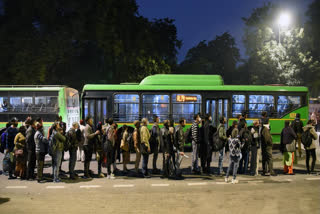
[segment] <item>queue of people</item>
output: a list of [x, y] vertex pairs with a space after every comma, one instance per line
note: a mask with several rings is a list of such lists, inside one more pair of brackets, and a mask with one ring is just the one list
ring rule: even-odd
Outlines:
[[[262, 175], [269, 176], [276, 176], [273, 166], [272, 148], [273, 144], [270, 129], [269, 119], [265, 111], [263, 112], [260, 120], [253, 121], [253, 125], [248, 127], [245, 114], [240, 115], [227, 130], [226, 118], [221, 116], [218, 127], [213, 127], [211, 115], [205, 115], [203, 121], [200, 114], [194, 115], [194, 120], [191, 127], [184, 132], [186, 120], [182, 117], [176, 127], [171, 120], [163, 120], [163, 128], [159, 128], [159, 117], [155, 115], [153, 119], [153, 124], [151, 130], [148, 129], [149, 123], [148, 119], [144, 118], [140, 121], [134, 121], [134, 128], [124, 125], [119, 130], [116, 123], [110, 118], [103, 122], [99, 122], [94, 126], [92, 117], [89, 116], [83, 121], [73, 123], [71, 128], [67, 131], [66, 126], [61, 117], [57, 118], [53, 125], [49, 128], [47, 137], [44, 134], [42, 118], [35, 119], [28, 118], [23, 126], [18, 127], [18, 121], [15, 117], [7, 124], [6, 129], [1, 135], [1, 144], [4, 148], [5, 155], [3, 165], [10, 179], [18, 178], [30, 180], [37, 179], [38, 183], [45, 182], [43, 174], [45, 157], [48, 153], [52, 158], [52, 174], [54, 182], [61, 182], [60, 175], [65, 172], [61, 170], [64, 152], [69, 152], [69, 178], [74, 180], [80, 176], [75, 172], [76, 160], [84, 162], [83, 179], [91, 179], [93, 175], [90, 165], [94, 153], [98, 164], [98, 178], [104, 178], [103, 168], [106, 168], [107, 179], [114, 179], [117, 172], [116, 161], [122, 153], [123, 173], [129, 173], [128, 165], [130, 161], [130, 152], [133, 148], [136, 154], [134, 170], [137, 175], [146, 178], [150, 178], [150, 174], [161, 174], [163, 178], [169, 178], [182, 179], [181, 163], [184, 157], [188, 157], [184, 154], [184, 143], [189, 140], [192, 144], [192, 160], [191, 169], [194, 174], [212, 174], [211, 165], [214, 152], [218, 157], [217, 174], [225, 177], [225, 181], [229, 183], [229, 176], [231, 172], [233, 176], [231, 183], [238, 184], [237, 174], [249, 174], [257, 177], [259, 173], [260, 158], [262, 162]], [[301, 144], [306, 149], [306, 161], [307, 173], [314, 173], [316, 157], [315, 152], [316, 141], [318, 137], [315, 131], [315, 122], [310, 119], [305, 127], [297, 114], [296, 119], [291, 122], [287, 120], [281, 134], [280, 150], [283, 154], [284, 174], [294, 175], [293, 163], [298, 153], [301, 158]], [[223, 170], [223, 162], [225, 154], [229, 154], [229, 165], [227, 171]], [[162, 149], [162, 171], [158, 167], [158, 155]], [[153, 153], [152, 170], [148, 170], [149, 155]], [[310, 157], [312, 157], [312, 162], [310, 167]], [[198, 162], [200, 158], [200, 166]]]

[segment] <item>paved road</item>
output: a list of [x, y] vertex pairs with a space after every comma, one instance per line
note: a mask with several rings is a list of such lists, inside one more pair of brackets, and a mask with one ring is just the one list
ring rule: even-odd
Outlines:
[[[304, 160], [300, 160], [296, 167], [296, 176], [282, 175], [273, 177], [238, 175], [239, 184], [234, 185], [225, 183], [223, 177], [215, 176], [194, 176], [189, 173], [190, 159], [185, 159], [183, 165], [186, 179], [177, 181], [162, 179], [158, 176], [154, 176], [150, 179], [135, 178], [133, 171], [127, 176], [120, 175], [114, 180], [109, 180], [105, 178], [89, 180], [80, 179], [73, 182], [67, 179], [57, 185], [51, 182], [40, 184], [35, 182], [15, 180], [8, 180], [6, 176], [0, 175], [0, 213], [7, 213], [287, 213], [320, 213], [320, 176], [308, 175], [304, 173]], [[280, 155], [275, 153], [275, 168], [281, 173]], [[81, 162], [77, 162], [77, 168], [80, 173], [83, 166]], [[91, 167], [96, 173], [97, 165], [94, 160]], [[67, 170], [67, 160], [63, 165], [63, 169]], [[49, 173], [52, 169], [48, 167], [44, 172]], [[213, 166], [217, 166], [216, 157]], [[227, 157], [224, 165], [227, 166]], [[160, 158], [157, 163], [162, 163]], [[133, 164], [128, 166], [133, 169]], [[134, 160], [134, 154], [130, 159]], [[121, 164], [117, 164], [120, 169]], [[319, 164], [316, 169], [320, 169]]]

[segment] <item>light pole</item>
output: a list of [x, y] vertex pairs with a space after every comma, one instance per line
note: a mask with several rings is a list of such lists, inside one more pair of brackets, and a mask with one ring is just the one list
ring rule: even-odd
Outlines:
[[282, 12], [278, 18], [278, 19], [277, 23], [278, 21], [279, 33], [279, 46], [281, 43], [281, 27], [288, 27], [291, 21], [291, 17], [289, 13], [287, 12]]

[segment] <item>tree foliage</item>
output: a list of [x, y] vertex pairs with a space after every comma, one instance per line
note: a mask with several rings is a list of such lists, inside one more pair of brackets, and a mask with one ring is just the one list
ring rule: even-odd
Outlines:
[[138, 7], [135, 0], [98, 0], [94, 1], [78, 0], [3, 0], [3, 12], [0, 17], [0, 68], [5, 77], [0, 80], [0, 84], [66, 84], [79, 89], [86, 83], [117, 83], [125, 81], [139, 81], [147, 75], [158, 73], [170, 73], [176, 66], [176, 57], [177, 51], [181, 46], [181, 41], [177, 39], [177, 31], [173, 20], [167, 18], [150, 21], [138, 14]]
[[243, 39], [244, 44], [246, 48], [246, 52], [249, 58], [246, 62], [246, 66], [250, 76], [250, 81], [254, 84], [276, 84], [299, 85], [304, 85], [311, 86], [311, 83], [315, 74], [319, 73], [320, 69], [319, 61], [314, 57], [312, 55], [311, 51], [306, 46], [307, 39], [304, 30], [304, 26], [300, 25], [297, 23], [285, 29], [279, 29], [279, 26], [274, 26], [275, 19], [279, 14], [279, 8], [275, 5], [269, 3], [260, 8], [256, 8], [248, 18], [243, 18], [245, 25], [245, 33]]
[[221, 35], [217, 36], [212, 40], [208, 42], [206, 41], [202, 41], [196, 46], [192, 48], [188, 51], [184, 61], [180, 65], [178, 71], [179, 73], [190, 74], [216, 74], [221, 75], [224, 79], [226, 83], [233, 83], [233, 81], [237, 81], [234, 77], [237, 73], [236, 66], [240, 59], [240, 55], [239, 50], [236, 46], [234, 38], [227, 32], [226, 32]]

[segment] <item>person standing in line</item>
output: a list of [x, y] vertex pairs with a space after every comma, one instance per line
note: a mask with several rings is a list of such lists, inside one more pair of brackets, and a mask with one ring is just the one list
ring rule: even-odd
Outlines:
[[163, 125], [163, 126], [160, 131], [161, 131], [161, 141], [160, 139], [163, 155], [163, 173], [162, 177], [167, 178], [169, 177], [169, 146], [170, 142], [166, 142], [170, 140], [168, 136], [169, 134], [169, 120], [164, 120]]
[[59, 179], [60, 168], [62, 160], [62, 157], [64, 149], [65, 144], [67, 139], [66, 138], [63, 134], [63, 130], [60, 126], [60, 123], [55, 123], [52, 133], [55, 142], [52, 149], [54, 162], [53, 168], [54, 174], [54, 182], [56, 183], [61, 182], [60, 177]]
[[94, 140], [96, 135], [100, 134], [100, 132], [99, 131], [93, 132], [93, 127], [92, 129], [93, 124], [93, 120], [92, 117], [88, 116], [86, 119], [86, 124], [84, 132], [85, 139], [84, 142], [84, 151], [85, 155], [84, 170], [84, 178], [87, 179], [91, 179], [90, 173], [90, 164], [92, 157]]
[[19, 129], [19, 133], [15, 136], [14, 143], [15, 144], [14, 151], [16, 159], [16, 165], [15, 172], [19, 179], [25, 179], [26, 163], [27, 150], [26, 147], [26, 128], [25, 126], [21, 126]]
[[35, 151], [36, 149], [37, 168], [37, 179], [38, 183], [42, 183], [44, 181], [43, 178], [43, 173], [44, 163], [46, 152], [46, 146], [48, 145], [48, 141], [46, 137], [44, 137], [43, 125], [39, 122], [36, 122], [35, 127], [36, 125], [36, 130], [37, 130], [34, 136], [35, 146], [36, 146]]
[[191, 127], [192, 146], [192, 173], [196, 174], [200, 174], [201, 173], [198, 165], [199, 147], [200, 141], [200, 133], [199, 124], [201, 123], [201, 119], [199, 114], [195, 114], [193, 120], [194, 118], [194, 120]]
[[81, 141], [79, 142], [79, 146], [77, 152], [77, 161], [85, 162], [84, 161], [84, 153], [83, 149], [84, 139], [85, 139], [84, 134], [85, 124], [83, 120], [80, 120], [80, 129], [79, 127], [81, 134]]
[[[16, 136], [18, 133], [18, 127], [17, 129], [18, 124], [18, 120], [17, 118], [13, 118], [10, 123], [11, 125], [7, 130], [6, 141], [5, 154], [9, 153], [12, 154], [13, 154], [14, 146], [14, 140]], [[16, 177], [14, 176], [15, 172], [16, 162], [15, 164], [15, 159], [13, 156], [9, 172], [9, 179], [15, 179]]]
[[239, 138], [239, 132], [237, 128], [234, 128], [232, 132], [231, 137], [228, 141], [229, 147], [229, 153], [230, 157], [229, 162], [229, 167], [228, 167], [225, 179], [225, 182], [228, 183], [229, 181], [229, 175], [231, 170], [233, 171], [233, 175], [232, 184], [235, 184], [239, 182], [236, 179], [239, 163], [242, 157], [241, 150], [242, 146], [243, 148], [244, 142], [241, 142]]
[[120, 148], [122, 149], [123, 163], [123, 169], [124, 173], [128, 173], [127, 164], [129, 164], [130, 160], [129, 141], [128, 143], [129, 135], [128, 130], [128, 126], [124, 125], [122, 127], [122, 136]]
[[79, 143], [82, 139], [82, 134], [79, 128], [79, 124], [76, 122], [75, 121], [72, 125], [72, 126], [67, 133], [69, 144], [70, 142], [69, 151], [69, 173], [70, 179], [75, 180], [76, 178], [76, 174], [74, 170], [75, 169], [77, 154], [77, 150], [79, 147]]
[[250, 174], [253, 176], [258, 176], [259, 174], [258, 172], [259, 168], [259, 159], [261, 151], [260, 141], [259, 130], [260, 125], [258, 120], [256, 120], [253, 122], [253, 126], [251, 129], [252, 138], [251, 147], [251, 151], [250, 170]]
[[177, 179], [182, 178], [182, 173], [180, 167], [181, 162], [184, 155], [184, 150], [185, 138], [183, 129], [184, 129], [186, 122], [187, 121], [183, 118], [180, 118], [179, 123], [180, 124], [175, 127], [175, 141], [176, 155], [176, 159], [175, 161], [176, 165], [175, 170], [176, 168], [176, 177]]
[[273, 145], [272, 138], [270, 132], [270, 130], [269, 119], [265, 119], [261, 120], [263, 121], [261, 129], [261, 138], [262, 154], [263, 174], [263, 175], [267, 176], [272, 175], [270, 176], [274, 176], [278, 175], [274, 172], [273, 168], [272, 149]]
[[133, 133], [133, 137], [134, 147], [136, 154], [135, 167], [135, 171], [138, 175], [139, 173], [139, 168], [141, 157], [141, 151], [140, 149], [141, 145], [140, 128], [140, 121], [135, 120], [134, 123], [135, 128]]
[[[111, 173], [111, 166], [113, 163], [115, 159], [114, 157], [115, 143], [115, 126], [114, 122], [112, 118], [109, 118], [107, 127], [106, 127], [104, 132], [105, 134], [103, 142], [103, 149], [105, 156], [107, 160], [107, 179], [115, 179], [114, 173]], [[114, 164], [113, 166], [113, 170], [115, 171]]]
[[285, 121], [285, 126], [282, 131], [281, 133], [280, 150], [283, 154], [284, 172], [285, 174], [294, 175], [293, 168], [294, 157], [294, 153], [296, 150], [296, 142], [297, 136], [294, 131], [289, 125], [290, 125], [290, 121]]
[[159, 174], [160, 172], [160, 171], [157, 167], [157, 163], [158, 155], [160, 147], [161, 141], [161, 135], [159, 125], [159, 117], [156, 115], [154, 115], [153, 120], [154, 123], [151, 130], [151, 134], [150, 145], [152, 150], [151, 151], [153, 154], [153, 167], [152, 174]]
[[[316, 161], [316, 143], [318, 143], [318, 136], [316, 132], [314, 127], [315, 125], [315, 121], [311, 120], [309, 120], [307, 124], [303, 129], [304, 132], [310, 132], [312, 140], [311, 145], [307, 147], [305, 147], [306, 153], [306, 162], [307, 174], [313, 174]], [[310, 169], [310, 156], [312, 157], [311, 170]]]
[[147, 118], [143, 118], [142, 121], [142, 126], [140, 130], [141, 144], [141, 153], [143, 157], [142, 164], [142, 168], [143, 176], [146, 178], [150, 178], [150, 176], [148, 170], [148, 162], [150, 150], [150, 146], [149, 142], [150, 138], [150, 133], [147, 127], [148, 123], [148, 119]]
[[303, 157], [302, 156], [301, 145], [301, 138], [303, 131], [303, 123], [300, 118], [300, 113], [297, 113], [296, 116], [295, 120], [292, 122], [291, 127], [292, 127], [294, 131], [297, 136], [297, 140], [298, 148], [299, 158]]
[[94, 143], [94, 150], [96, 157], [98, 168], [98, 176], [99, 178], [103, 178], [105, 177], [103, 173], [102, 172], [103, 153], [103, 137], [104, 139], [102, 128], [102, 122], [98, 122], [98, 124], [96, 126], [96, 131], [97, 131], [101, 132], [99, 134], [95, 136]]
[[26, 134], [26, 138], [27, 156], [27, 180], [29, 180], [31, 181], [35, 179], [34, 172], [34, 171], [36, 164], [36, 160], [35, 141], [34, 137], [36, 132], [36, 122], [33, 118], [30, 122], [31, 126], [27, 129]]
[[[226, 145], [228, 139], [226, 135], [226, 131], [225, 126], [226, 122], [227, 122], [225, 117], [223, 116], [221, 116], [219, 121], [220, 123], [217, 129], [219, 135], [219, 139], [225, 143], [223, 144]], [[219, 151], [219, 157], [218, 170], [218, 175], [222, 175], [224, 174], [223, 167], [223, 163], [225, 148], [225, 146]]]
[[246, 174], [247, 172], [249, 161], [249, 156], [251, 148], [252, 136], [250, 131], [247, 127], [247, 123], [244, 123], [239, 133], [240, 137], [240, 140], [243, 144], [243, 146], [241, 150], [242, 156], [242, 157], [239, 163], [239, 174]]
[[212, 157], [212, 149], [211, 144], [212, 146], [212, 141], [213, 133], [210, 132], [212, 120], [211, 116], [207, 114], [206, 116], [205, 114], [205, 119], [204, 124], [202, 130], [203, 130], [202, 133], [200, 149], [201, 164], [202, 172], [203, 174], [207, 174], [210, 175], [210, 165]]

